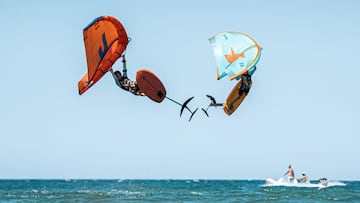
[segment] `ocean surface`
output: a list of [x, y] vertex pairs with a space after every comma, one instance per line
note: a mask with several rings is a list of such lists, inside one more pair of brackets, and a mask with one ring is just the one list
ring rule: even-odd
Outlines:
[[283, 186], [270, 186], [265, 184], [265, 180], [0, 180], [0, 202], [307, 202], [311, 203], [324, 202], [360, 202], [360, 181], [330, 181], [327, 187], [323, 188], [311, 187]]

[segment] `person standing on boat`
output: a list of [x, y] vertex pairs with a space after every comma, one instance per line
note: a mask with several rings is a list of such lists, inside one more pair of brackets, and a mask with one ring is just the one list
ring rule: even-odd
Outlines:
[[293, 177], [295, 177], [294, 172], [294, 171], [291, 165], [288, 166], [288, 171], [283, 175], [286, 176], [287, 174], [289, 182], [293, 182], [295, 178]]

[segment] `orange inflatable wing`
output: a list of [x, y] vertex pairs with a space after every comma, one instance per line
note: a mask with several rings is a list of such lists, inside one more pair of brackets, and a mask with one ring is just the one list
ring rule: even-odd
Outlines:
[[110, 70], [112, 66], [116, 61], [124, 52], [129, 41], [127, 34], [123, 26], [116, 18], [109, 16], [101, 16], [92, 21], [88, 26], [84, 28], [83, 32], [87, 63], [87, 69], [88, 71], [78, 83], [78, 88], [80, 96], [82, 94], [98, 81]]

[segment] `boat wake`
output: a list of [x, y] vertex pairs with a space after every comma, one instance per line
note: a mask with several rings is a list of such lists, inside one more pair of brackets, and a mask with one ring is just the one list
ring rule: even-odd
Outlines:
[[346, 186], [346, 184], [341, 182], [335, 181], [329, 181], [326, 179], [320, 179], [319, 181], [313, 182], [315, 181], [307, 182], [299, 182], [296, 180], [292, 182], [291, 182], [285, 178], [284, 179], [283, 177], [278, 179], [266, 178], [265, 183], [263, 186], [266, 187], [278, 186], [293, 187], [307, 187], [312, 188], [310, 187], [317, 188], [322, 188], [338, 186]]

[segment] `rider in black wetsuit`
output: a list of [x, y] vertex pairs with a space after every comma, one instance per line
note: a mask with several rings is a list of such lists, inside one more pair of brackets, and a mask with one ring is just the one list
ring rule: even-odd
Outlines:
[[140, 96], [144, 96], [146, 95], [142, 92], [141, 91], [136, 83], [136, 81], [133, 81], [128, 78], [126, 73], [127, 73], [125, 56], [123, 54], [122, 59], [123, 57], [122, 63], [123, 61], [123, 76], [120, 71], [116, 71], [114, 72], [111, 68], [110, 71], [117, 85], [121, 88], [134, 94], [135, 95]]
[[241, 81], [242, 81], [241, 85], [239, 89], [239, 95], [243, 95], [241, 94], [244, 93], [247, 95], [250, 89], [251, 77], [252, 76], [248, 74], [248, 73], [245, 74], [241, 76]]

